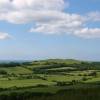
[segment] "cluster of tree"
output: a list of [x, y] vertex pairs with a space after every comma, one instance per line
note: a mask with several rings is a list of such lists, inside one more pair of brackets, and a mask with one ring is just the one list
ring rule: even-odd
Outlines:
[[0, 67], [12, 67], [21, 66], [22, 64], [23, 63], [11, 62], [9, 63], [0, 63]]
[[9, 74], [4, 70], [0, 70], [0, 74], [5, 75]]
[[82, 88], [84, 89], [80, 88], [70, 88], [58, 91], [58, 92], [53, 94], [51, 93], [44, 93], [40, 92], [36, 93], [32, 91], [25, 91], [23, 90], [19, 92], [12, 92], [10, 91], [6, 93], [6, 91], [4, 94], [0, 94], [0, 100], [81, 100], [79, 99], [84, 100], [100, 100], [100, 87], [97, 87], [93, 88]]
[[[46, 72], [46, 74], [50, 73], [54, 73], [65, 72], [73, 71], [80, 70], [78, 71], [89, 70], [100, 70], [100, 63], [98, 62], [84, 62], [78, 63], [70, 64], [59, 62], [60, 63], [56, 62], [44, 62], [47, 64], [42, 65], [39, 67], [32, 68], [34, 69], [32, 70], [36, 73], [40, 73], [45, 74]], [[67, 69], [65, 70], [66, 69], [56, 70], [51, 70], [49, 69], [58, 68], [62, 68], [63, 67], [71, 67], [74, 69]]]

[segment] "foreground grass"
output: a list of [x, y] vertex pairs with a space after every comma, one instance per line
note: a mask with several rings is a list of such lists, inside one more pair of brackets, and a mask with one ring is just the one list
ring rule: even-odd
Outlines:
[[92, 85], [88, 84], [88, 85], [86, 84], [81, 85], [68, 86], [62, 87], [53, 86], [45, 87], [33, 87], [35, 88], [30, 87], [25, 89], [26, 88], [21, 88], [20, 90], [20, 88], [16, 90], [12, 89], [1, 92], [0, 93], [0, 100], [100, 100], [100, 85]]

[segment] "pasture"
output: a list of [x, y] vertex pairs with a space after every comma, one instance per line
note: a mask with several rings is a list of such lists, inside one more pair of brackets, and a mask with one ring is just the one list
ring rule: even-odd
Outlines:
[[[57, 93], [58, 91], [74, 89], [85, 89], [89, 88], [89, 89], [97, 87], [100, 88], [100, 63], [98, 62], [85, 62], [74, 60], [65, 60], [58, 59], [54, 60], [44, 60], [40, 61], [26, 62], [18, 64], [17, 65], [13, 63], [13, 66], [10, 62], [5, 68], [3, 63], [0, 66], [0, 93], [1, 95], [6, 93], [10, 93], [9, 94], [17, 91], [17, 93], [21, 93], [26, 91], [30, 93], [30, 92], [35, 93]], [[9, 65], [11, 64], [12, 66]]]

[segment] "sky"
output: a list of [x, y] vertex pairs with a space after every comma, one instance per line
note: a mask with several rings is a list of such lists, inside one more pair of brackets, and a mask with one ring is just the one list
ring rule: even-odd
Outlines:
[[25, 60], [46, 59], [53, 59], [57, 58], [72, 59], [87, 60], [100, 61], [100, 0], [0, 0], [0, 60]]

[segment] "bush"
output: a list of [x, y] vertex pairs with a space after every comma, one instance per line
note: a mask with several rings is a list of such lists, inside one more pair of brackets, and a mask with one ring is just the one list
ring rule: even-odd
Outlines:
[[57, 82], [57, 84], [55, 85], [60, 86], [66, 86], [67, 85], [66, 82]]
[[6, 75], [5, 74], [7, 75], [7, 72], [3, 70], [0, 70], [0, 74]]

